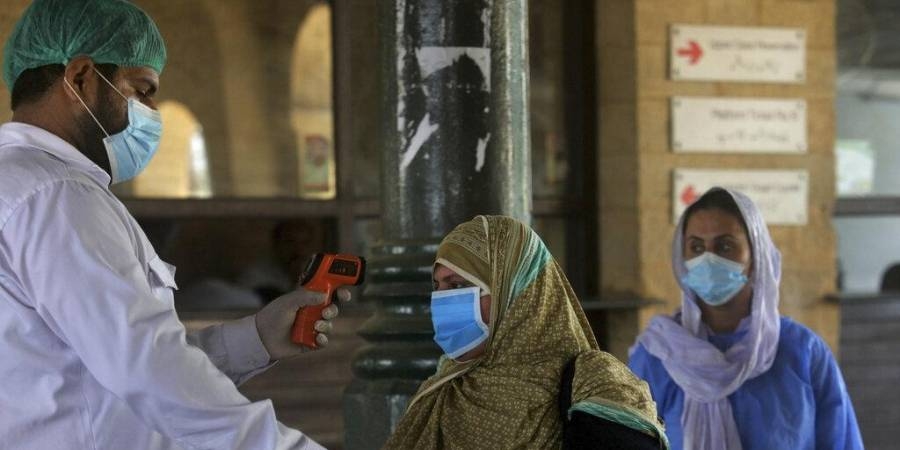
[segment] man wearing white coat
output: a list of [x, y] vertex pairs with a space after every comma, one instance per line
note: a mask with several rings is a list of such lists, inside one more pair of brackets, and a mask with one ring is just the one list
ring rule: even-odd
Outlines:
[[[159, 142], [161, 122], [153, 100], [167, 55], [157, 26], [143, 11], [123, 0], [35, 0], [19, 21], [3, 51], [3, 77], [12, 94], [13, 120], [0, 126], [0, 355], [0, 450], [317, 449], [321, 447], [299, 431], [287, 428], [276, 420], [271, 401], [249, 402], [235, 386], [279, 360], [307, 350], [290, 342], [289, 330], [297, 309], [324, 301], [323, 295], [300, 289], [278, 298], [255, 315], [188, 334], [177, 318], [173, 303], [174, 269], [159, 258], [138, 224], [108, 187], [136, 176], [149, 162]], [[337, 307], [328, 307], [316, 326], [319, 344], [325, 344]], [[348, 291], [339, 295], [349, 301]]]

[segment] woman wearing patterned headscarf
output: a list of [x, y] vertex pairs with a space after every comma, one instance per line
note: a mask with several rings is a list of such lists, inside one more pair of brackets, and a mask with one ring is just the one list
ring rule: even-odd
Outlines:
[[707, 450], [762, 449], [859, 449], [863, 446], [852, 406], [837, 365], [825, 342], [808, 328], [778, 314], [781, 257], [756, 206], [744, 194], [713, 187], [687, 209], [682, 216], [673, 238], [673, 270], [682, 290], [682, 309], [672, 317], [656, 316], [631, 350], [629, 365], [637, 375], [647, 380], [667, 427], [667, 433], [673, 449]]
[[[435, 328], [435, 340], [445, 352], [435, 375], [423, 382], [385, 449], [500, 449], [519, 448], [552, 449], [563, 446], [564, 421], [584, 413], [613, 425], [614, 438], [631, 442], [648, 441], [658, 448], [666, 443], [647, 385], [609, 354], [601, 352], [578, 301], [564, 275], [535, 232], [512, 218], [497, 216], [479, 216], [453, 230], [440, 244], [434, 268], [435, 291], [432, 297], [432, 318]], [[562, 371], [567, 366], [572, 379], [561, 404], [570, 405], [562, 416], [558, 404]]]

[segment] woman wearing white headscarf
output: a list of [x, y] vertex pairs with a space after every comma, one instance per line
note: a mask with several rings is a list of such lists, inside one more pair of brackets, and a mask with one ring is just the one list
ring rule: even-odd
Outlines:
[[862, 443], [855, 415], [839, 369], [827, 345], [813, 331], [778, 314], [781, 257], [756, 206], [744, 194], [713, 187], [683, 213], [673, 239], [672, 269], [682, 289], [682, 306], [674, 317], [656, 316], [631, 350], [629, 368], [649, 383], [673, 450], [796, 449], [862, 449]]

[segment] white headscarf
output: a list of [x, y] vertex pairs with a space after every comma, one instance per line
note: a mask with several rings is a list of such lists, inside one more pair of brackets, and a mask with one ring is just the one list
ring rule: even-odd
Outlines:
[[711, 188], [704, 196], [716, 190], [722, 190], [730, 194], [737, 204], [748, 230], [753, 260], [751, 315], [746, 334], [724, 353], [708, 341], [707, 327], [702, 323], [696, 295], [680, 281], [687, 272], [684, 264], [682, 239], [685, 225], [685, 215], [681, 217], [673, 238], [672, 251], [672, 265], [674, 274], [682, 290], [682, 303], [680, 312], [673, 317], [661, 316], [654, 317], [647, 329], [638, 339], [651, 354], [660, 359], [668, 373], [684, 392], [685, 396], [681, 420], [685, 449], [698, 450], [717, 449], [738, 450], [742, 447], [730, 404], [727, 397], [747, 381], [767, 371], [773, 363], [777, 350], [780, 328], [778, 308], [781, 271], [781, 255], [773, 243], [760, 212], [750, 199], [741, 193], [720, 188]]

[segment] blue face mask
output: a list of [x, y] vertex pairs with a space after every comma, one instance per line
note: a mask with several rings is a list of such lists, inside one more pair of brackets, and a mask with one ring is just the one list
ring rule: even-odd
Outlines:
[[486, 340], [489, 334], [488, 326], [482, 321], [480, 307], [480, 289], [476, 287], [437, 291], [432, 292], [431, 301], [431, 315], [435, 333], [434, 340], [449, 357], [455, 359], [472, 349]]
[[688, 270], [687, 274], [682, 277], [681, 281], [698, 295], [702, 301], [712, 306], [723, 305], [732, 299], [744, 286], [748, 280], [747, 276], [743, 274], [744, 266], [741, 264], [708, 252], [686, 261], [685, 265]]
[[161, 136], [162, 128], [161, 118], [159, 112], [145, 105], [134, 98], [127, 98], [108, 80], [97, 70], [98, 75], [103, 79], [121, 96], [128, 102], [128, 124], [124, 130], [110, 136], [81, 98], [78, 98], [91, 116], [107, 137], [103, 139], [110, 165], [112, 184], [123, 182], [135, 177], [147, 166], [158, 148]]

